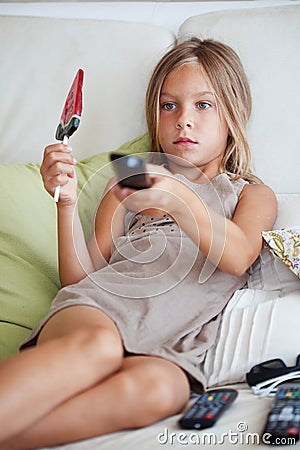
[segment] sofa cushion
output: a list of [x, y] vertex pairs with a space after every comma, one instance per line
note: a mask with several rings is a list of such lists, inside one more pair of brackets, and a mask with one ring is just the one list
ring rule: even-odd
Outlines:
[[[0, 361], [15, 352], [19, 345], [33, 327], [47, 312], [51, 302], [60, 287], [58, 272], [56, 222], [56, 206], [50, 195], [44, 190], [39, 170], [39, 164], [0, 164], [0, 261], [1, 273], [0, 296]], [[83, 160], [76, 165], [79, 193], [79, 210], [85, 234], [87, 239], [91, 231], [94, 214], [104, 188], [112, 173], [107, 152]], [[119, 149], [120, 153], [148, 151], [148, 136], [145, 135], [126, 144]]]
[[249, 140], [253, 155], [255, 170], [260, 177], [278, 193], [299, 193], [299, 179], [298, 160], [300, 136], [299, 115], [300, 91], [299, 87], [300, 71], [299, 45], [300, 39], [300, 5], [289, 5], [285, 6], [258, 8], [242, 8], [235, 10], [227, 10], [203, 14], [187, 19], [179, 29], [179, 39], [183, 40], [193, 35], [202, 38], [212, 38], [220, 40], [232, 46], [239, 55], [244, 65], [251, 86], [253, 97], [253, 112], [249, 128]]
[[270, 249], [270, 250], [274, 256], [279, 258], [299, 279], [300, 277], [300, 226], [295, 227], [285, 228], [278, 230], [269, 231], [263, 233], [263, 237], [266, 243], [266, 247]]
[[289, 366], [294, 366], [299, 351], [300, 333], [299, 323], [300, 307], [300, 289], [283, 294], [279, 291], [268, 291], [256, 289], [243, 289], [235, 293], [225, 309], [215, 344], [208, 350], [203, 367], [209, 387], [245, 381], [245, 375], [254, 365], [270, 359], [281, 358]]
[[[281, 295], [300, 289], [300, 281], [290, 269], [285, 265], [265, 246], [261, 252], [256, 262], [251, 267], [249, 270], [250, 275], [247, 283], [249, 288], [268, 291], [279, 291]], [[300, 199], [300, 194], [277, 194], [278, 204], [278, 214], [274, 225], [273, 230], [280, 228], [287, 229], [292, 227], [293, 228], [300, 224], [300, 211], [299, 207]], [[263, 233], [273, 233], [267, 230]]]

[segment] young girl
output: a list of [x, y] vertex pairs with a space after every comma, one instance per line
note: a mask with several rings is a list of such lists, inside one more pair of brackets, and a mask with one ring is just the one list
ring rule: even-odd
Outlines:
[[250, 91], [240, 60], [231, 48], [217, 41], [192, 39], [176, 46], [164, 56], [155, 69], [147, 91], [147, 118], [152, 151], [162, 155], [161, 164], [148, 164], [152, 187], [138, 191], [119, 187], [113, 179], [109, 184], [96, 214], [94, 236], [86, 247], [76, 205], [76, 176], [70, 147], [58, 143], [46, 147], [41, 168], [45, 188], [52, 196], [57, 185], [62, 186], [58, 207], [59, 265], [62, 289], [53, 302], [49, 315], [31, 334], [24, 346], [30, 348], [3, 363], [0, 372], [0, 448], [4, 450], [42, 447], [84, 439], [114, 431], [145, 426], [182, 410], [188, 401], [191, 387], [199, 391], [206, 387], [201, 368], [205, 353], [215, 340], [221, 313], [234, 291], [242, 287], [247, 279], [247, 270], [260, 253], [262, 245], [261, 231], [272, 228], [276, 213], [275, 194], [252, 174], [249, 164], [250, 156], [245, 131], [251, 108]]

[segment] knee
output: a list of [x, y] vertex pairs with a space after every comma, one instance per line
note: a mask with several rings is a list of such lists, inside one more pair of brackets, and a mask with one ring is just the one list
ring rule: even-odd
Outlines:
[[128, 371], [123, 379], [123, 393], [127, 400], [126, 404], [130, 404], [130, 400], [135, 399], [139, 405], [140, 411], [138, 415], [136, 409], [134, 415], [131, 416], [134, 423], [131, 424], [132, 427], [140, 427], [145, 426], [169, 416], [177, 413], [183, 409], [189, 398], [189, 385], [185, 375], [180, 369], [175, 369], [175, 376], [173, 371], [165, 370], [164, 365], [157, 366], [149, 364], [148, 367], [144, 367], [142, 374], [134, 370]]
[[145, 382], [146, 382], [146, 391], [145, 402], [150, 412], [160, 419], [179, 412], [185, 405], [189, 397], [189, 387], [184, 374], [175, 377], [161, 368], [153, 367], [153, 369], [148, 371]]
[[123, 349], [121, 340], [115, 333], [108, 329], [95, 326], [80, 329], [72, 333], [68, 336], [66, 338], [69, 342], [70, 347], [72, 348], [88, 362], [102, 368], [106, 365], [106, 366], [116, 370], [119, 368], [122, 362], [123, 354]]

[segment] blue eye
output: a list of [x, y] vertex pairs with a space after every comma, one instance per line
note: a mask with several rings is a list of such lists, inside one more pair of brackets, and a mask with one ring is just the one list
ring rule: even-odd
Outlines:
[[211, 104], [207, 102], [199, 102], [197, 105], [198, 108], [201, 109], [207, 109], [212, 106], [211, 105]]
[[170, 111], [176, 108], [176, 105], [174, 103], [168, 102], [169, 103], [165, 103], [160, 107], [163, 109], [167, 111]]

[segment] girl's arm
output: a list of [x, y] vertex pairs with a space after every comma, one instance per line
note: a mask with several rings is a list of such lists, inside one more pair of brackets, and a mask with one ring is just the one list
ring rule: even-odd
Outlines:
[[[147, 214], [147, 207], [151, 208], [151, 214], [155, 213], [154, 208], [164, 211], [173, 217], [180, 227], [196, 244], [200, 249], [217, 267], [226, 272], [236, 275], [243, 274], [257, 258], [262, 248], [262, 239], [261, 232], [270, 229], [273, 225], [277, 211], [277, 200], [271, 189], [264, 185], [246, 185], [241, 194], [232, 220], [226, 219], [204, 203], [192, 190], [169, 174], [164, 175], [151, 174], [153, 184], [151, 188], [136, 192], [126, 189], [115, 188], [116, 194], [120, 200], [124, 200], [124, 204], [130, 209], [137, 211], [144, 210]], [[162, 172], [161, 168], [154, 170]]]
[[75, 162], [71, 154], [71, 148], [62, 144], [54, 144], [45, 148], [44, 157], [41, 167], [41, 173], [45, 188], [52, 196], [57, 185], [61, 186], [59, 202], [57, 204], [58, 230], [58, 241], [59, 273], [62, 286], [70, 285], [79, 281], [88, 274], [93, 272], [106, 264], [110, 256], [110, 250], [112, 241], [111, 228], [111, 221], [114, 216], [118, 225], [114, 227], [115, 238], [117, 233], [121, 233], [122, 228], [118, 222], [119, 219], [121, 222], [124, 214], [123, 208], [118, 208], [117, 214], [115, 211], [119, 203], [112, 193], [108, 191], [104, 196], [101, 202], [96, 215], [96, 232], [92, 237], [87, 246], [86, 244], [83, 231], [78, 212], [76, 191], [77, 187], [77, 182], [76, 173], [74, 167]]
[[96, 214], [94, 232], [89, 242], [88, 247], [89, 253], [92, 259], [96, 271], [105, 265], [110, 260], [112, 244], [119, 236], [124, 235], [124, 222], [126, 210], [120, 203], [113, 193], [110, 189], [115, 180], [111, 180], [108, 184]]
[[124, 217], [125, 211], [123, 207], [118, 208], [119, 202], [114, 195], [110, 191], [106, 191], [101, 201], [96, 214], [95, 223], [95, 230], [90, 239], [87, 246], [84, 235], [78, 212], [77, 204], [71, 207], [60, 206], [58, 202], [58, 234], [60, 279], [63, 286], [75, 283], [86, 277], [89, 274], [105, 266], [108, 262], [111, 255], [112, 240], [123, 234], [124, 228]]
[[262, 248], [263, 242], [261, 232], [272, 228], [277, 212], [277, 200], [271, 189], [261, 183], [256, 185], [246, 185], [241, 194], [232, 220], [227, 219], [217, 213], [212, 209], [207, 207], [192, 191], [182, 190], [179, 196], [188, 207], [179, 207], [174, 209], [173, 215], [178, 224], [197, 244], [202, 252], [220, 269], [234, 275], [242, 275], [257, 258]]

